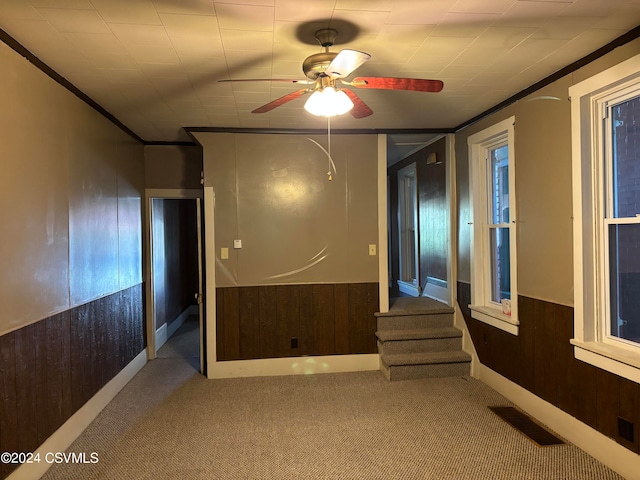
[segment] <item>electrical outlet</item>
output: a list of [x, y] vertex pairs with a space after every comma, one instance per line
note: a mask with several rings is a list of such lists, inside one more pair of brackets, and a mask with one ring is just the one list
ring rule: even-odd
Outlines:
[[369, 255], [371, 256], [375, 256], [377, 252], [376, 244], [369, 244]]
[[627, 420], [621, 417], [618, 417], [618, 435], [622, 438], [632, 443], [634, 442], [634, 423]]

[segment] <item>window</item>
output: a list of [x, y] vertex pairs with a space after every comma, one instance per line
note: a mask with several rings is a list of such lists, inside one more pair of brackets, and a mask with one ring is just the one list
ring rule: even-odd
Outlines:
[[575, 337], [572, 341], [577, 358], [632, 380], [640, 382], [640, 55], [569, 88], [572, 105], [574, 228]]
[[418, 272], [417, 255], [418, 236], [417, 223], [417, 198], [416, 167], [415, 163], [398, 171], [398, 203], [399, 237], [400, 277], [398, 285], [401, 292], [414, 296], [419, 296], [417, 272]]
[[513, 334], [518, 334], [516, 282], [515, 221], [512, 217], [515, 211], [514, 134], [515, 117], [511, 117], [468, 138], [472, 200], [472, 302], [470, 306], [473, 317]]

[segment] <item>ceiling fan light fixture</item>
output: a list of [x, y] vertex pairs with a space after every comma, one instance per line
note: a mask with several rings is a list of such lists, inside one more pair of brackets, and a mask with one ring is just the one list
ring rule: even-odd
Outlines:
[[341, 115], [351, 110], [354, 106], [352, 100], [341, 90], [336, 91], [333, 87], [329, 86], [321, 90], [316, 90], [307, 101], [304, 106], [305, 110], [314, 115], [328, 117]]

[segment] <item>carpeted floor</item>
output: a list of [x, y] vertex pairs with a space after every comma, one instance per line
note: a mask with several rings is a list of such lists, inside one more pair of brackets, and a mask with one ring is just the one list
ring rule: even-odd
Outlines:
[[157, 358], [162, 359], [183, 359], [193, 366], [197, 371], [200, 371], [199, 343], [200, 339], [199, 334], [199, 319], [197, 315], [193, 315], [188, 317], [185, 321], [164, 345], [157, 351]]
[[397, 480], [404, 479], [472, 479], [476, 480], [519, 479], [620, 479], [618, 475], [572, 445], [539, 447], [490, 411], [487, 406], [509, 405], [508, 401], [480, 382], [468, 377], [421, 380], [388, 383], [380, 372], [370, 372], [216, 380], [205, 380], [193, 367], [193, 354], [174, 344], [185, 340], [179, 336], [170, 339], [158, 359], [151, 362], [131, 381], [70, 448], [70, 452], [98, 452], [99, 463], [82, 465], [62, 464], [53, 466], [43, 478], [47, 480], [129, 479], [310, 479]]

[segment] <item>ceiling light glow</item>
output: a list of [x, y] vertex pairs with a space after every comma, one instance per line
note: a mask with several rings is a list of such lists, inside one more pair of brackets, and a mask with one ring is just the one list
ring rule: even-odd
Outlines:
[[333, 87], [329, 86], [321, 90], [316, 90], [307, 101], [304, 106], [305, 110], [314, 115], [329, 117], [343, 114], [351, 110], [355, 106], [350, 98], [341, 90], [336, 91]]

